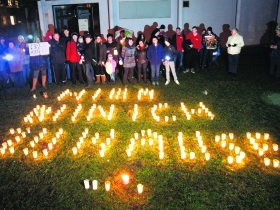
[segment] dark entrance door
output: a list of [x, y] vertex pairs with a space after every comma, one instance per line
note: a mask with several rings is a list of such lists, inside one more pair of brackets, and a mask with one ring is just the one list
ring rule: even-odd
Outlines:
[[91, 34], [100, 33], [100, 27], [99, 8], [99, 4], [97, 3], [94, 3], [90, 4], [83, 4], [61, 5], [57, 5], [53, 6], [54, 24], [55, 27], [58, 32], [62, 32], [62, 27], [67, 26], [70, 32], [70, 33], [75, 32], [82, 34], [87, 31]]

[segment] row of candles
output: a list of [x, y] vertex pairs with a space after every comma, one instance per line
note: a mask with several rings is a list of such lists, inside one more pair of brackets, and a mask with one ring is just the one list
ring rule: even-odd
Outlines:
[[84, 94], [85, 93], [85, 89], [82, 90], [77, 94], [76, 99], [78, 102]]
[[151, 101], [154, 97], [154, 90], [152, 90], [154, 89], [150, 90], [147, 88], [144, 90], [142, 87], [138, 92], [137, 98], [139, 99], [137, 100], [141, 100], [142, 96], [147, 97], [145, 96], [149, 96], [149, 97]]
[[58, 101], [61, 101], [66, 95], [70, 95], [70, 92], [72, 97], [72, 91], [71, 93], [69, 89], [67, 89], [61, 93], [57, 98]]
[[108, 120], [111, 120], [112, 118], [112, 117], [114, 110], [115, 107], [114, 104], [110, 104], [112, 105], [110, 106], [108, 115], [107, 116], [106, 114], [106, 113], [100, 104], [98, 107], [98, 108], [103, 118], [106, 118], [106, 115]]
[[[99, 151], [100, 157], [104, 157], [105, 152], [106, 148], [106, 145], [109, 146], [111, 144], [111, 140], [115, 138], [115, 131], [116, 130], [112, 129], [110, 131], [110, 137], [106, 138], [106, 144], [105, 143], [101, 143], [100, 145], [100, 149]], [[82, 135], [76, 143], [76, 146], [71, 148], [74, 155], [77, 155], [78, 151], [78, 149], [80, 149], [82, 144], [84, 143], [84, 139], [87, 138], [88, 132], [88, 128], [85, 128], [84, 132], [82, 132]], [[97, 131], [95, 134], [95, 137], [92, 137], [92, 143], [95, 144], [96, 144], [97, 140], [99, 139], [100, 135]]]
[[99, 95], [100, 95], [101, 91], [101, 90], [99, 87], [93, 96], [92, 95], [92, 100], [96, 100]]
[[79, 103], [73, 114], [71, 117], [72, 122], [74, 122], [75, 121], [78, 114], [81, 110], [82, 109], [82, 105], [80, 104]]
[[122, 97], [121, 98], [121, 93], [122, 89], [120, 88], [119, 87], [117, 93], [114, 87], [110, 92], [109, 97], [110, 100], [114, 99], [118, 100], [122, 98], [124, 101], [127, 97], [127, 88], [124, 89]]
[[51, 107], [46, 108], [46, 105], [41, 105], [43, 106], [37, 105], [36, 106], [32, 111], [31, 111], [23, 118], [25, 123], [33, 123], [34, 121], [33, 117], [35, 117], [36, 116], [41, 123], [43, 121], [45, 117], [45, 112], [47, 115], [51, 113], [52, 109]]
[[61, 105], [61, 106], [56, 112], [53, 116], [52, 118], [54, 122], [57, 121], [58, 117], [64, 112], [65, 112], [66, 108], [66, 104], [65, 104]]
[[138, 114], [138, 105], [136, 104], [134, 104], [134, 111], [132, 115], [132, 121], [135, 121]]
[[[153, 117], [154, 120], [158, 122], [160, 122], [160, 116], [156, 114], [157, 109], [158, 110], [161, 110], [162, 108], [166, 108], [164, 109], [168, 108], [168, 103], [163, 103], [165, 104], [159, 103], [158, 105], [154, 105], [152, 109], [151, 108], [151, 113]], [[169, 116], [164, 116], [164, 121], [167, 122], [169, 121]], [[172, 115], [172, 121], [176, 121], [176, 116], [174, 115]]]
[[181, 108], [182, 110], [186, 116], [187, 120], [190, 120], [191, 119], [191, 115], [198, 114], [196, 115], [201, 115], [202, 113], [203, 112], [204, 112], [206, 116], [210, 118], [212, 121], [214, 118], [214, 116], [210, 110], [209, 112], [209, 108], [206, 107], [203, 103], [204, 102], [199, 102], [199, 107], [201, 107], [197, 109], [197, 112], [195, 109], [191, 109], [190, 112], [189, 112], [187, 108], [183, 102], [181, 102]]
[[[129, 185], [129, 175], [125, 174], [123, 174], [122, 177], [123, 184], [127, 185], [128, 183]], [[97, 180], [93, 180], [92, 183], [92, 188], [93, 190], [97, 190], [98, 188], [98, 182]], [[142, 194], [144, 186], [142, 185], [144, 184], [138, 184], [137, 186], [137, 190], [139, 194]], [[111, 186], [111, 182], [110, 181], [106, 181], [105, 184], [105, 189], [106, 191], [110, 191]], [[90, 187], [90, 180], [86, 179], [84, 181], [84, 185], [85, 189], [89, 189]]]

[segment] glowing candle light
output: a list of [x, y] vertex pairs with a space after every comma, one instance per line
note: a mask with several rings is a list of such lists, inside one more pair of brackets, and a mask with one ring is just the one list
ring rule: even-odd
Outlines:
[[94, 137], [92, 137], [92, 143], [95, 144], [96, 144], [96, 138]]
[[128, 149], [126, 151], [128, 157], [132, 156], [131, 155], [131, 151], [132, 150]]
[[215, 142], [219, 142], [220, 141], [220, 137], [221, 136], [217, 135], [215, 137]]
[[95, 134], [95, 138], [98, 139], [99, 139], [99, 133], [97, 131]]
[[228, 163], [231, 164], [233, 163], [233, 157], [232, 156], [228, 156]]
[[60, 137], [60, 133], [58, 132], [56, 132], [56, 138], [59, 139]]
[[264, 158], [264, 162], [265, 166], [269, 166], [270, 164], [270, 159], [268, 158]]
[[24, 148], [23, 151], [25, 155], [28, 155], [28, 148]]
[[22, 132], [22, 137], [25, 138], [26, 138], [26, 132]]
[[200, 131], [196, 131], [196, 137], [199, 137], [200, 135]]
[[279, 160], [275, 159], [273, 159], [273, 167], [277, 168], [278, 166], [279, 168]]
[[137, 139], [139, 138], [139, 135], [136, 131], [134, 134], [134, 138]]
[[88, 137], [86, 136], [88, 135], [84, 132], [82, 132], [83, 139], [84, 138]]
[[100, 150], [99, 153], [100, 153], [100, 157], [104, 157], [104, 150]]
[[14, 147], [12, 146], [8, 148], [10, 149], [9, 150], [12, 155], [14, 152]]
[[191, 109], [191, 114], [194, 114], [195, 113], [195, 109]]
[[164, 103], [164, 107], [167, 108], [168, 107], [168, 103]]
[[235, 154], [239, 154], [241, 149], [240, 147], [236, 146], [235, 146], [234, 150], [235, 148]]
[[141, 194], [142, 194], [143, 190], [143, 185], [142, 184], [138, 184], [137, 187], [138, 193]]
[[273, 144], [273, 149], [274, 151], [278, 151], [278, 144]]
[[134, 147], [134, 144], [129, 144], [129, 150], [131, 150], [132, 151]]
[[41, 131], [39, 134], [40, 139], [41, 139], [45, 136], [44, 135]]
[[89, 189], [90, 185], [89, 184], [89, 180], [87, 179], [83, 181], [85, 182], [84, 183], [85, 189]]
[[97, 180], [93, 180], [92, 182], [93, 190], [97, 190], [98, 186], [98, 181]]
[[61, 128], [59, 128], [59, 134], [62, 135], [63, 133], [63, 129]]
[[236, 159], [236, 163], [240, 163], [242, 159], [239, 154], [238, 156], [237, 154]]
[[153, 144], [153, 139], [149, 138], [149, 145], [152, 146]]
[[133, 138], [130, 139], [131, 144], [135, 144], [135, 139]]
[[15, 132], [14, 128], [11, 128], [10, 130], [10, 134], [14, 134]]
[[111, 185], [110, 181], [106, 181], [105, 184], [105, 190], [108, 191], [110, 190], [110, 185]]
[[234, 143], [229, 143], [229, 150], [233, 150], [234, 148]]
[[204, 144], [201, 149], [201, 152], [204, 153], [205, 153], [207, 148]]
[[48, 156], [48, 151], [49, 150], [45, 149], [43, 151], [44, 156]]
[[264, 154], [264, 150], [261, 148], [259, 148], [258, 152], [259, 156], [263, 156]]
[[72, 150], [73, 154], [76, 155], [78, 150], [78, 148], [77, 147], [73, 147]]
[[186, 153], [185, 152], [181, 152], [181, 159], [185, 159], [186, 157]]
[[147, 132], [148, 137], [150, 134], [151, 136], [152, 131], [151, 133], [151, 129], [148, 129]]
[[50, 151], [51, 150], [53, 149], [53, 144], [52, 143], [48, 143], [48, 147]]
[[129, 175], [125, 174], [124, 174], [120, 177], [122, 177], [123, 183], [124, 185], [125, 183], [125, 185], [129, 183]]
[[106, 138], [106, 144], [109, 145], [110, 145], [111, 139], [112, 138]]
[[32, 147], [36, 146], [35, 145], [35, 142], [34, 141], [30, 141], [31, 148]]
[[190, 152], [190, 159], [194, 159], [195, 157], [195, 153], [194, 152]]
[[234, 138], [234, 134], [233, 133], [229, 133], [229, 138], [232, 140]]
[[37, 155], [37, 151], [33, 151], [33, 157], [35, 160], [38, 156]]
[[223, 140], [221, 142], [221, 147], [224, 148], [226, 147], [226, 142], [227, 141]]
[[114, 129], [111, 129], [110, 132], [110, 136], [113, 140], [114, 139], [115, 133]]
[[3, 148], [0, 148], [0, 151], [3, 156], [5, 153], [5, 148], [1, 147]]
[[52, 139], [52, 143], [55, 145], [57, 141], [56, 137], [53, 137]]
[[221, 139], [224, 140], [226, 139], [226, 134], [222, 133]]
[[145, 138], [142, 138], [141, 141], [141, 145], [144, 146], [145, 144]]
[[21, 132], [21, 128], [17, 128], [17, 133], [20, 134]]
[[268, 133], [264, 133], [264, 139], [267, 140], [269, 139], [269, 134]]
[[256, 135], [256, 139], [260, 139], [261, 138], [261, 134], [257, 132]]
[[250, 138], [250, 144], [254, 144], [255, 143], [255, 139], [254, 138]]
[[245, 158], [245, 152], [240, 152], [240, 154], [239, 154], [242, 160], [243, 159]]
[[210, 160], [210, 153], [206, 152], [205, 154], [205, 158], [207, 161]]
[[169, 117], [167, 116], [165, 116], [165, 122], [168, 122]]
[[174, 121], [176, 121], [176, 116], [174, 114], [172, 117], [173, 122]]
[[164, 153], [165, 152], [161, 151], [159, 153], [159, 159], [163, 159], [164, 157]]
[[6, 149], [8, 145], [7, 146], [7, 142], [3, 142], [2, 145], [3, 148]]
[[13, 143], [12, 140], [7, 140], [7, 142], [8, 146], [12, 146]]
[[263, 144], [263, 147], [264, 151], [268, 151], [268, 144]]
[[258, 149], [258, 143], [254, 143], [253, 147], [255, 151], [256, 150]]
[[47, 128], [43, 128], [42, 130], [45, 135], [47, 132]]

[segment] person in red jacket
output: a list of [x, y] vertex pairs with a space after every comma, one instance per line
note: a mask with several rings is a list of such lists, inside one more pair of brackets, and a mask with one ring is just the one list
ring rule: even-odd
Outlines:
[[182, 72], [186, 73], [190, 71], [192, 72], [190, 73], [195, 73], [194, 69], [195, 67], [195, 63], [197, 62], [198, 54], [201, 48], [201, 38], [200, 34], [197, 33], [197, 27], [195, 26], [193, 27], [192, 28], [192, 32], [190, 32], [187, 36], [185, 41], [183, 42], [184, 54], [186, 65], [185, 63], [186, 70]]
[[71, 35], [72, 39], [68, 42], [67, 41], [66, 52], [66, 59], [70, 64], [71, 76], [72, 82], [75, 86], [76, 82], [76, 75], [78, 72], [79, 78], [79, 82], [82, 84], [84, 84], [82, 72], [81, 65], [79, 64], [81, 56], [77, 49], [77, 44], [78, 34], [75, 32], [74, 31]]

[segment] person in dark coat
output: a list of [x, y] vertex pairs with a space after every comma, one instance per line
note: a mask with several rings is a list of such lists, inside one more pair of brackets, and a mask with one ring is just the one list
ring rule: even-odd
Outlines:
[[95, 83], [99, 83], [102, 82], [102, 84], [105, 84], [106, 80], [106, 78], [104, 66], [106, 59], [106, 45], [103, 43], [102, 42], [101, 35], [96, 35], [96, 39], [94, 43], [94, 55], [95, 65], [96, 81]]
[[90, 88], [92, 85], [92, 80], [93, 82], [92, 75], [93, 69], [92, 64], [92, 60], [94, 57], [94, 44], [93, 42], [90, 34], [87, 34], [85, 37], [85, 43], [86, 43], [83, 51], [81, 51], [82, 54], [84, 58], [84, 61], [83, 59], [85, 66], [85, 72], [87, 80], [87, 84], [86, 88]]
[[138, 41], [139, 45], [136, 46], [136, 58], [138, 74], [137, 82], [139, 83], [141, 79], [141, 72], [143, 75], [143, 79], [146, 84], [147, 80], [147, 68], [148, 62], [147, 55], [148, 45], [146, 44], [145, 43], [146, 40], [139, 39], [141, 40]]
[[[48, 55], [39, 55], [37, 56], [30, 56], [30, 68], [32, 73], [33, 71], [33, 81], [31, 90], [30, 90], [31, 92], [36, 90], [37, 81], [38, 81], [39, 72], [41, 71], [42, 80], [42, 84], [43, 88], [46, 88], [46, 71], [48, 67], [48, 65], [47, 61]], [[40, 39], [37, 37], [35, 41], [37, 42], [35, 43], [40, 43]]]
[[271, 41], [270, 46], [271, 51], [270, 56], [270, 75], [273, 76], [274, 76], [279, 79], [280, 77], [280, 28], [277, 28], [276, 31], [276, 37]]
[[65, 62], [65, 45], [63, 44], [59, 41], [59, 37], [60, 37], [58, 33], [54, 33], [53, 38], [49, 43], [50, 45], [50, 55], [51, 63], [54, 73], [55, 82], [57, 85], [66, 83], [66, 79]]
[[133, 84], [132, 78], [133, 76], [133, 72], [136, 65], [135, 60], [135, 45], [132, 39], [133, 38], [128, 38], [128, 42], [125, 47], [122, 48], [122, 52], [121, 55], [124, 59], [123, 67], [124, 67], [123, 85], [126, 85], [128, 79], [131, 84]]

